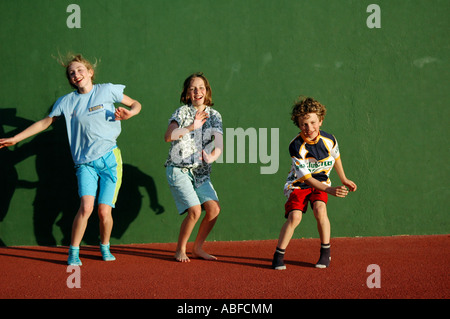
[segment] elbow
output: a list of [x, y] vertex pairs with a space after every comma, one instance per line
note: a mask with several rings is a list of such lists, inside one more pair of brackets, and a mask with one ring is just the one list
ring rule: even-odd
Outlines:
[[142, 105], [137, 101], [135, 101], [132, 106], [131, 109], [134, 113], [134, 115], [135, 115], [139, 114], [142, 108]]
[[171, 142], [172, 141], [170, 137], [170, 135], [165, 134], [164, 138], [165, 142]]
[[142, 107], [141, 103], [137, 101], [136, 102], [136, 108], [138, 113], [141, 111]]
[[303, 177], [303, 181], [301, 182], [303, 182], [310, 186], [313, 186], [313, 182], [312, 181], [313, 179], [311, 174], [309, 174]]

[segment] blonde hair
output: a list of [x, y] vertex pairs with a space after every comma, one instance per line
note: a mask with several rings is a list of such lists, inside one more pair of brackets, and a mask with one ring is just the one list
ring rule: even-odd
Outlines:
[[94, 64], [93, 64], [88, 60], [85, 58], [80, 54], [76, 54], [68, 53], [64, 59], [59, 53], [57, 59], [58, 63], [66, 69], [66, 76], [68, 80], [70, 85], [74, 88], [77, 89], [77, 87], [70, 82], [70, 77], [69, 72], [68, 70], [71, 64], [75, 62], [82, 63], [88, 70], [92, 70], [93, 72], [92, 81], [94, 81], [95, 75], [95, 70], [97, 66], [98, 62], [96, 58], [96, 60]]

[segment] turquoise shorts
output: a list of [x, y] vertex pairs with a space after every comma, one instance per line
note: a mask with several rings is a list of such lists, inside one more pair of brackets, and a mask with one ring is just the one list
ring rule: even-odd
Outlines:
[[171, 191], [174, 198], [177, 209], [180, 215], [186, 212], [188, 208], [198, 205], [201, 205], [209, 200], [219, 201], [217, 194], [209, 179], [198, 187], [195, 187], [193, 182], [194, 180], [192, 173], [189, 169], [176, 167], [170, 165], [166, 167], [166, 174]]
[[81, 164], [75, 166], [78, 183], [78, 192], [80, 197], [87, 195], [93, 196], [97, 198], [99, 204], [106, 204], [114, 208], [122, 181], [122, 160], [119, 148], [115, 148], [102, 157], [89, 163]]

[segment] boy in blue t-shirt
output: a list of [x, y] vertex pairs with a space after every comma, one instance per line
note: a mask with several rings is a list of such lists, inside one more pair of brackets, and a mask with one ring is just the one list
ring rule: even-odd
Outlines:
[[[68, 136], [72, 157], [75, 164], [78, 186], [78, 190], [81, 201], [80, 207], [73, 223], [71, 243], [69, 250], [68, 265], [82, 265], [79, 256], [79, 247], [86, 228], [88, 219], [93, 210], [98, 189], [98, 212], [100, 220], [100, 246], [103, 260], [115, 260], [109, 249], [109, 241], [112, 229], [112, 209], [115, 204], [122, 177], [122, 162], [120, 151], [117, 147], [116, 140], [121, 131], [120, 121], [128, 119], [138, 114], [141, 109], [141, 103], [123, 94], [125, 86], [109, 84], [93, 84], [94, 76], [94, 69], [90, 62], [85, 59], [80, 55], [76, 55], [65, 65], [68, 81], [76, 90], [58, 99], [49, 115], [13, 137], [0, 139], [0, 148], [11, 146], [46, 129], [61, 115], [65, 118]], [[115, 108], [113, 103], [120, 103], [130, 108], [119, 107]]]
[[[281, 229], [277, 246], [273, 259], [272, 268], [279, 270], [287, 269], [284, 263], [284, 254], [295, 229], [301, 221], [302, 214], [306, 212], [309, 202], [316, 218], [321, 242], [320, 257], [316, 265], [317, 268], [325, 268], [329, 266], [331, 257], [330, 252], [330, 224], [327, 214], [327, 206], [328, 194], [338, 197], [346, 197], [349, 191], [356, 191], [357, 186], [354, 182], [346, 178], [340, 157], [337, 139], [332, 135], [320, 130], [326, 113], [326, 107], [311, 98], [303, 98], [294, 105], [291, 118], [293, 122], [302, 131], [290, 143], [289, 150], [292, 161], [292, 166], [287, 178], [284, 191], [288, 199], [285, 205], [285, 216], [287, 220]], [[343, 186], [331, 187], [329, 176], [334, 166]]]

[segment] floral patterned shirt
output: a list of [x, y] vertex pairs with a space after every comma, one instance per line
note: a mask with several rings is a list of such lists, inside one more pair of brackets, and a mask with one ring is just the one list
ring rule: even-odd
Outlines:
[[[196, 187], [198, 187], [210, 178], [211, 169], [211, 165], [201, 160], [202, 149], [209, 153], [214, 149], [214, 133], [218, 133], [223, 134], [222, 122], [222, 118], [219, 112], [208, 106], [204, 110], [210, 115], [201, 128], [197, 129], [186, 134], [177, 140], [171, 142], [169, 154], [164, 166], [169, 165], [182, 168], [189, 169], [194, 177]], [[169, 124], [173, 121], [178, 123], [179, 128], [187, 127], [193, 123], [195, 118], [196, 110], [191, 104], [183, 105], [174, 112], [168, 122]]]

